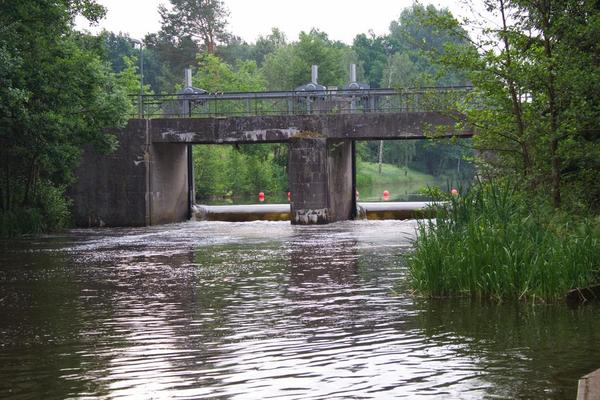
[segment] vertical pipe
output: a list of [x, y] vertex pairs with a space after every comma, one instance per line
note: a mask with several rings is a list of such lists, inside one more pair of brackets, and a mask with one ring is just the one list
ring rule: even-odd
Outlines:
[[353, 83], [357, 81], [356, 72], [356, 64], [350, 64], [350, 74], [349, 79], [350, 83]]
[[186, 68], [185, 71], [184, 83], [184, 87], [189, 87], [193, 86], [192, 83], [192, 69], [190, 68]]
[[143, 43], [144, 42], [140, 41], [140, 93], [140, 117], [144, 119], [144, 106], [143, 102], [144, 94], [144, 72], [143, 51]]
[[318, 65], [312, 65], [311, 68], [311, 82], [316, 85], [318, 82]]

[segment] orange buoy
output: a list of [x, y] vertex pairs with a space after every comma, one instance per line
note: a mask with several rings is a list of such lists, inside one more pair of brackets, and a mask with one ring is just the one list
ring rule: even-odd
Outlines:
[[265, 200], [265, 196], [264, 192], [259, 192], [258, 196], [258, 200], [261, 202], [264, 202]]
[[383, 193], [383, 197], [384, 201], [388, 201], [389, 199], [390, 194], [386, 189]]

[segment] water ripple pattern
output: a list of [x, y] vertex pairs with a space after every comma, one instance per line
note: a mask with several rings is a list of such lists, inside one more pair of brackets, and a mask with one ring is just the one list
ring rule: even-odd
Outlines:
[[466, 300], [426, 300], [414, 296], [407, 285], [406, 256], [415, 237], [416, 221], [355, 221], [322, 226], [294, 227], [287, 222], [262, 222], [244, 223], [196, 222], [135, 229], [74, 230], [65, 234], [0, 242], [0, 398], [27, 399], [79, 398], [90, 399], [359, 399], [422, 398], [574, 398], [577, 377], [600, 366], [600, 313], [597, 305], [571, 311], [562, 306], [530, 306], [474, 303]]

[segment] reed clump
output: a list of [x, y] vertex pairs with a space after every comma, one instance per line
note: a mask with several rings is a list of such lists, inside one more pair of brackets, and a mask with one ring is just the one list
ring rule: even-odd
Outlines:
[[490, 183], [476, 184], [466, 195], [445, 198], [446, 202], [436, 205], [436, 219], [424, 220], [420, 222], [414, 250], [408, 260], [410, 281], [417, 292], [434, 297], [447, 297], [468, 296], [487, 299], [510, 300], [556, 301], [563, 298], [570, 289], [598, 284], [598, 272], [600, 268], [600, 235], [597, 222], [590, 217], [576, 219], [535, 204], [508, 184]]

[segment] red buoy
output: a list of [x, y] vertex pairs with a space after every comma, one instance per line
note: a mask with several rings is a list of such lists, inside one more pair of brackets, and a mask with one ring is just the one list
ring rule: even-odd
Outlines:
[[390, 194], [386, 189], [383, 193], [383, 197], [384, 201], [388, 201], [389, 199]]
[[265, 200], [265, 196], [264, 192], [259, 192], [258, 196], [258, 200], [261, 202], [264, 202]]

